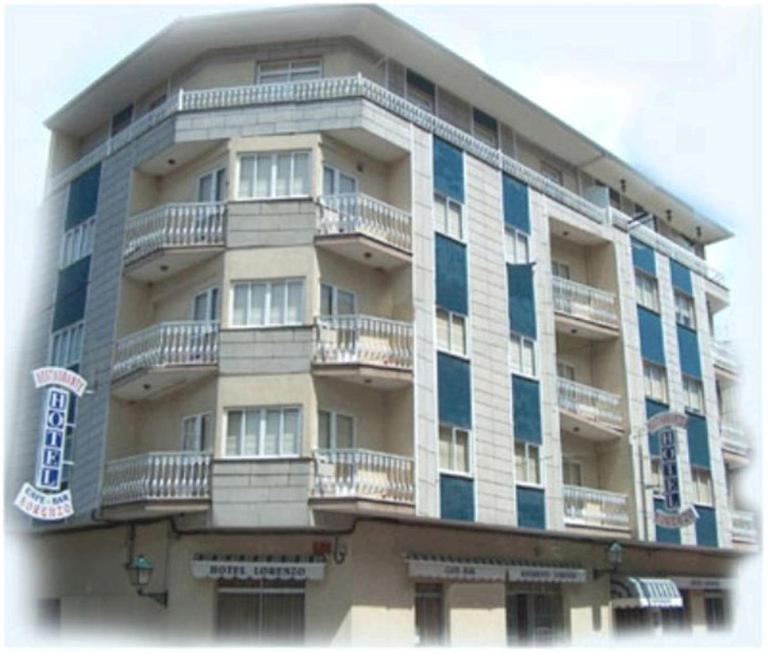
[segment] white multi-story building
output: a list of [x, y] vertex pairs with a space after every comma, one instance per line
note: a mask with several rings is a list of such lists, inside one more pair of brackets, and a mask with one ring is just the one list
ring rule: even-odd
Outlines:
[[[198, 642], [221, 637], [342, 644], [497, 644], [552, 641], [639, 628], [706, 630], [728, 621], [730, 576], [739, 557], [756, 546], [755, 519], [735, 497], [735, 481], [750, 452], [733, 412], [737, 371], [727, 349], [713, 339], [713, 315], [728, 306], [728, 290], [705, 258], [705, 247], [731, 234], [565, 124], [404, 23], [374, 6], [327, 6], [270, 10], [178, 20], [96, 81], [47, 120], [52, 134], [45, 211], [52, 267], [43, 271], [45, 316], [28, 336], [25, 367], [68, 367], [88, 381], [88, 391], [70, 402], [63, 471], [75, 514], [60, 521], [16, 520], [43, 571], [36, 593], [40, 614], [66, 634], [87, 627]], [[35, 476], [43, 399], [31, 387], [17, 411], [10, 496]], [[663, 412], [677, 416], [671, 469], [661, 463], [663, 433], [649, 433], [648, 419]], [[680, 527], [660, 526], [656, 512], [676, 502], [698, 518]]]

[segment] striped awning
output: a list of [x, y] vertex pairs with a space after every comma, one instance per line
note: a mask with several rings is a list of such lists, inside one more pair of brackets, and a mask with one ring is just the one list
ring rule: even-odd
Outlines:
[[668, 578], [656, 578], [625, 576], [616, 576], [611, 578], [611, 605], [615, 608], [658, 608], [667, 609], [683, 607], [683, 600], [677, 586], [673, 580]]
[[502, 558], [467, 557], [421, 554], [409, 554], [406, 558], [409, 577], [427, 580], [448, 580], [472, 582], [524, 582], [577, 583], [586, 581], [586, 570], [575, 565], [550, 564]]
[[195, 554], [191, 564], [193, 578], [202, 579], [249, 580], [320, 580], [324, 579], [325, 561], [324, 556], [294, 556], [282, 555], [268, 556]]

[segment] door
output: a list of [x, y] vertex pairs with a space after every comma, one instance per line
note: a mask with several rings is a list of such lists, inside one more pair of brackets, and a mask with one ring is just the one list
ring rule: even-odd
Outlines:
[[507, 640], [509, 645], [533, 644], [538, 645], [551, 644], [562, 635], [563, 627], [561, 598], [559, 594], [555, 592], [523, 593], [515, 592], [508, 592], [506, 609], [507, 617]]
[[438, 646], [445, 643], [445, 620], [443, 592], [443, 587], [438, 584], [417, 584], [415, 588], [415, 618], [416, 646]]

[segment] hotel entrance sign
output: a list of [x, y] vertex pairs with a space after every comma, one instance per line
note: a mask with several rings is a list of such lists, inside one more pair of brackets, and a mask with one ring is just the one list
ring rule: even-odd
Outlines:
[[23, 512], [36, 519], [48, 521], [64, 519], [74, 514], [70, 490], [61, 490], [64, 463], [66, 430], [73, 425], [68, 423], [71, 395], [82, 396], [88, 384], [81, 376], [65, 368], [45, 367], [32, 371], [36, 388], [47, 387], [34, 481], [32, 485], [25, 482], [13, 503]]

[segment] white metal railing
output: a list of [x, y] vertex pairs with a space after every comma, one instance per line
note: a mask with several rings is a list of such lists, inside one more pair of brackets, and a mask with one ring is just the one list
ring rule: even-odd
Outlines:
[[586, 487], [563, 485], [565, 523], [576, 525], [628, 529], [630, 525], [628, 495]]
[[618, 395], [564, 378], [558, 378], [558, 401], [560, 408], [585, 419], [615, 427], [622, 427], [623, 421], [620, 406], [621, 399]]
[[108, 506], [145, 501], [202, 500], [210, 499], [211, 494], [210, 481], [211, 456], [207, 454], [186, 452], [152, 452], [110, 461], [105, 466], [102, 488], [102, 505]]
[[618, 326], [618, 316], [616, 295], [590, 286], [557, 276], [553, 276], [553, 298], [555, 310], [577, 318], [600, 322], [613, 326]]
[[714, 356], [714, 363], [720, 367], [728, 370], [735, 371], [737, 367], [736, 363], [730, 343], [727, 342], [712, 340], [712, 349]]
[[190, 322], [167, 322], [154, 325], [146, 329], [131, 334], [117, 341], [113, 371], [113, 378], [119, 378], [140, 369], [165, 366], [188, 365], [204, 365], [215, 364], [218, 359], [218, 340], [219, 326], [217, 322]]
[[129, 218], [126, 229], [126, 242], [124, 258], [127, 264], [159, 249], [166, 248], [215, 246], [224, 244], [224, 223], [226, 215], [226, 203], [177, 203], [167, 204]]
[[721, 286], [726, 287], [724, 275], [713, 268], [703, 259], [691, 251], [667, 237], [658, 233], [644, 224], [637, 224], [630, 227], [632, 221], [631, 217], [612, 207], [607, 208], [611, 223], [629, 231], [632, 236], [668, 256], [680, 262], [705, 277]]
[[[172, 115], [183, 112], [291, 102], [322, 101], [347, 98], [364, 98], [461, 148], [476, 157], [520, 179], [537, 190], [600, 224], [614, 224], [625, 229], [631, 218], [614, 209], [600, 207], [480, 140], [358, 73], [354, 76], [326, 78], [312, 80], [186, 91], [180, 89], [165, 102], [52, 178], [50, 186], [54, 188], [67, 182]], [[669, 239], [642, 225], [632, 230], [632, 234], [654, 246], [664, 253], [679, 260], [719, 284], [724, 285], [723, 277], [707, 266], [706, 262]]]
[[337, 498], [341, 497], [386, 500], [401, 503], [414, 503], [415, 498], [414, 471], [414, 462], [412, 458], [362, 449], [332, 449], [315, 451], [315, 480], [313, 496]]
[[320, 212], [318, 218], [317, 230], [320, 235], [359, 233], [367, 235], [387, 243], [405, 251], [411, 252], [411, 218], [410, 214], [362, 193], [325, 196], [320, 197]]
[[720, 426], [722, 445], [724, 449], [744, 456], [748, 455], [751, 449], [750, 445], [746, 438], [743, 430], [736, 425], [725, 422], [721, 422]]
[[733, 510], [731, 512], [732, 538], [737, 541], [752, 543], [756, 543], [758, 539], [758, 531], [756, 517], [755, 513], [747, 511]]
[[341, 315], [339, 316], [324, 316], [317, 319], [315, 326], [315, 345], [314, 362], [321, 364], [367, 364], [406, 369], [413, 368], [413, 329], [410, 323], [403, 322], [365, 315]]

